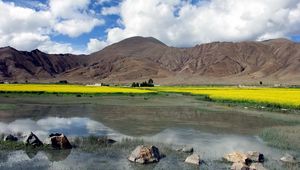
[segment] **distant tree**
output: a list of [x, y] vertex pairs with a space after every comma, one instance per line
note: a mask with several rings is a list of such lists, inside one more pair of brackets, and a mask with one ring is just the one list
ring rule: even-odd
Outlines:
[[131, 86], [132, 87], [137, 87], [135, 82], [133, 82]]
[[141, 87], [148, 87], [148, 83], [145, 81], [141, 83], [140, 86]]
[[137, 81], [136, 86], [136, 87], [140, 87], [140, 85]]
[[263, 82], [261, 81], [258, 83], [261, 85], [263, 85]]
[[68, 84], [68, 81], [66, 80], [61, 80], [57, 83], [62, 84]]
[[148, 81], [148, 87], [154, 87], [154, 83], [153, 79], [150, 78]]

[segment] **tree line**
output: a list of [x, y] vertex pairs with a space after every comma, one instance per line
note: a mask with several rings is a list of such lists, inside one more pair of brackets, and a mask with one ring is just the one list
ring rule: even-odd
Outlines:
[[147, 83], [147, 81], [145, 81], [141, 83], [137, 82], [133, 82], [131, 86], [132, 87], [154, 87], [154, 83], [153, 79], [150, 78]]

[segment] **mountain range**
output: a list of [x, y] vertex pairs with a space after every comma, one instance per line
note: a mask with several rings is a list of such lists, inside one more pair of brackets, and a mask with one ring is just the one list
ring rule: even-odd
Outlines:
[[189, 48], [177, 48], [168, 46], [156, 39], [151, 37], [132, 37], [106, 47], [102, 50], [88, 55], [56, 54], [47, 54], [38, 50], [34, 50], [30, 52], [20, 51], [10, 47], [6, 47], [0, 48], [0, 81], [19, 82], [56, 82], [62, 80], [66, 80], [73, 83], [108, 83], [121, 84], [147, 80], [153, 78], [156, 84], [171, 85], [186, 84], [256, 84], [261, 81], [267, 84], [300, 84], [300, 44], [286, 39], [276, 39], [264, 41], [226, 42], [217, 42], [202, 44]]

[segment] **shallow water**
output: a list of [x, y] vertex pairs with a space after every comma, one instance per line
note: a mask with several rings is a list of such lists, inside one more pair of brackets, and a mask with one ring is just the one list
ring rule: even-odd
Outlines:
[[[84, 97], [80, 98], [72, 97], [59, 97], [51, 96], [47, 98], [22, 96], [24, 97], [13, 96], [11, 97], [0, 97], [1, 104], [0, 111], [0, 133], [13, 134], [34, 132], [43, 141], [51, 133], [59, 132], [65, 134], [70, 138], [90, 135], [107, 136], [121, 142], [121, 138], [136, 138], [155, 143], [165, 143], [175, 148], [184, 145], [193, 146], [196, 152], [208, 162], [209, 166], [204, 165], [203, 169], [219, 169], [228, 166], [217, 162], [226, 153], [233, 151], [246, 151], [253, 150], [263, 152], [268, 159], [267, 167], [274, 169], [284, 169], [277, 160], [286, 152], [293, 153], [299, 156], [299, 152], [280, 150], [268, 146], [256, 136], [260, 130], [266, 127], [289, 124], [287, 122], [268, 118], [250, 111], [230, 108], [196, 100], [192, 97], [184, 96], [151, 96], [146, 98], [141, 96], [116, 96]], [[126, 157], [131, 151], [124, 151], [119, 154], [115, 152], [102, 154], [98, 153], [86, 153], [74, 148], [71, 152], [61, 152], [47, 153], [43, 152], [33, 153], [26, 153], [26, 151], [0, 152], [0, 169], [119, 169], [187, 169], [196, 167], [183, 164], [180, 156], [170, 155], [157, 164], [144, 167], [127, 162]]]

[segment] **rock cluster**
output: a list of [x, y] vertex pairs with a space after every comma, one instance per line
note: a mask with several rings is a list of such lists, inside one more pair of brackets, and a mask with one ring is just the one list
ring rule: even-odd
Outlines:
[[[72, 146], [67, 138], [64, 134], [56, 133], [54, 134], [50, 134], [48, 139], [47, 139], [49, 142], [44, 143], [32, 132], [26, 136], [25, 139], [24, 143], [28, 146], [37, 147], [43, 146], [44, 144], [46, 145], [50, 145], [55, 149], [71, 149], [72, 147]], [[19, 138], [11, 134], [8, 134], [4, 139], [4, 141], [16, 142], [20, 140]]]

